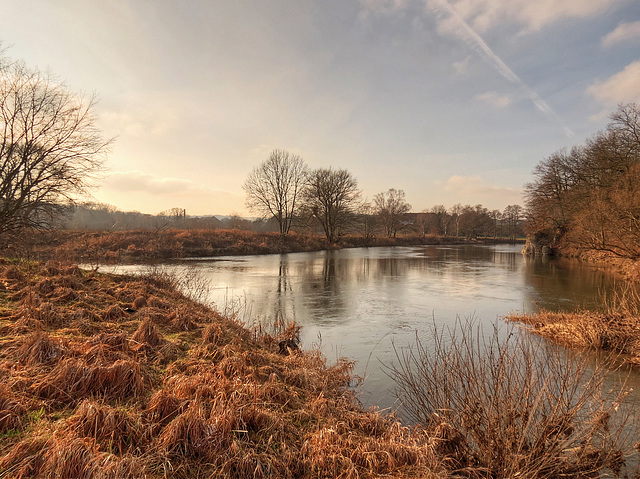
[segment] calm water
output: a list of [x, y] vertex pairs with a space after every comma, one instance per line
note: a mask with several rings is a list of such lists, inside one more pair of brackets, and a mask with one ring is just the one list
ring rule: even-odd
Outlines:
[[[522, 245], [366, 248], [278, 255], [244, 256], [189, 261], [165, 266], [168, 270], [194, 268], [210, 282], [210, 298], [221, 310], [233, 304], [243, 306], [242, 314], [246, 321], [273, 324], [279, 321], [295, 321], [302, 325], [303, 347], [319, 346], [331, 362], [342, 355], [356, 361], [355, 373], [365, 378], [360, 398], [364, 404], [387, 408], [393, 406], [392, 383], [381, 368], [395, 359], [394, 347], [404, 348], [434, 325], [453, 325], [457, 317], [474, 317], [479, 323], [488, 327], [510, 312], [534, 312], [538, 306], [555, 310], [597, 306], [599, 298], [614, 285], [614, 278], [590, 266], [570, 261], [544, 261], [525, 258], [519, 252]], [[139, 266], [118, 266], [119, 273], [141, 270]]]

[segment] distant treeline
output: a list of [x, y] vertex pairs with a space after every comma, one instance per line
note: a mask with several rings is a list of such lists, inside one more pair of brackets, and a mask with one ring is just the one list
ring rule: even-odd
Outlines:
[[260, 219], [252, 220], [242, 218], [236, 215], [218, 217], [213, 215], [197, 216], [188, 215], [186, 209], [180, 208], [174, 208], [155, 214], [148, 214], [135, 211], [124, 212], [111, 205], [92, 202], [87, 202], [69, 206], [66, 215], [60, 219], [57, 228], [67, 230], [110, 231], [143, 230], [164, 230], [169, 228], [190, 229], [206, 228], [211, 229], [245, 229], [260, 232], [269, 232], [274, 231], [274, 226], [268, 221]]
[[[184, 208], [173, 208], [155, 215], [136, 212], [123, 212], [112, 206], [98, 203], [82, 203], [69, 208], [68, 213], [58, 225], [59, 229], [81, 231], [113, 231], [187, 229], [236, 229], [262, 233], [279, 231], [279, 225], [275, 219], [247, 219], [236, 215], [226, 216], [191, 216]], [[505, 238], [514, 239], [523, 237], [523, 227], [524, 209], [518, 205], [509, 205], [503, 211], [489, 210], [481, 205], [474, 206], [458, 204], [448, 209], [441, 205], [434, 206], [430, 210], [418, 213], [404, 213], [399, 216], [396, 227], [399, 235], [432, 235], [470, 239], [479, 238]], [[344, 234], [359, 235], [369, 238], [388, 236], [384, 219], [375, 214], [355, 213], [350, 220]], [[318, 225], [298, 219], [291, 230], [305, 234], [318, 234], [323, 233]]]
[[622, 258], [640, 259], [640, 107], [636, 104], [620, 105], [604, 131], [598, 133], [581, 145], [558, 151], [540, 162], [534, 171], [534, 181], [527, 185], [525, 191], [527, 211], [527, 230], [538, 244], [545, 244], [565, 251], [572, 250], [579, 252], [606, 252]]

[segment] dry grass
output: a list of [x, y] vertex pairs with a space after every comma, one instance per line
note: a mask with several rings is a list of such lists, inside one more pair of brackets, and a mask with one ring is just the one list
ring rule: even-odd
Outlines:
[[637, 289], [632, 286], [628, 286], [624, 289], [618, 291], [607, 298], [603, 299], [603, 312], [590, 311], [556, 312], [542, 309], [534, 315], [514, 314], [507, 316], [508, 321], [520, 322], [530, 325], [532, 331], [539, 335], [571, 348], [613, 352], [619, 355], [619, 360], [640, 366], [640, 297]]
[[257, 477], [283, 478], [304, 477], [448, 477], [430, 438], [374, 411], [363, 411], [348, 388], [352, 366], [347, 360], [330, 367], [317, 351], [304, 352], [289, 347], [284, 355], [278, 351], [282, 340], [297, 344], [299, 328], [293, 324], [274, 335], [259, 330], [251, 331], [178, 293], [175, 279], [158, 274], [149, 278], [125, 278], [80, 271], [66, 265], [4, 262], [0, 267], [0, 415], [0, 477], [138, 478]]
[[[242, 230], [207, 229], [170, 229], [161, 231], [155, 230], [101, 231], [90, 232], [82, 231], [61, 231], [35, 232], [29, 236], [30, 241], [13, 246], [20, 249], [12, 253], [17, 256], [27, 256], [43, 260], [52, 259], [82, 262], [91, 264], [109, 262], [139, 262], [162, 261], [178, 258], [209, 257], [229, 255], [245, 255], [317, 251], [335, 248], [448, 244], [458, 244], [481, 241], [431, 235], [404, 234], [394, 238], [366, 236], [355, 234], [344, 235], [338, 239], [336, 244], [329, 245], [323, 235], [292, 232], [283, 238], [277, 233], [261, 233]], [[485, 242], [495, 242], [486, 238]]]

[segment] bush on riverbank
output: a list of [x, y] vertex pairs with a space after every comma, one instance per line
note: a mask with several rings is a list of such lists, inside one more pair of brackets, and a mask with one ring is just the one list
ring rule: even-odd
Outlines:
[[493, 335], [485, 336], [479, 326], [469, 322], [458, 322], [454, 329], [446, 331], [433, 327], [432, 334], [423, 342], [418, 337], [413, 348], [396, 350], [398, 363], [390, 368], [390, 374], [397, 384], [397, 394], [409, 416], [440, 439], [438, 446], [440, 452], [445, 452], [455, 469], [463, 475], [472, 477], [513, 478], [601, 477], [602, 472], [607, 471], [617, 476], [637, 440], [637, 428], [630, 428], [632, 410], [619, 406], [628, 392], [623, 384], [605, 387], [608, 368], [602, 364], [593, 366], [582, 357], [539, 341], [522, 331], [494, 329]]
[[295, 340], [297, 329], [292, 326], [276, 336], [245, 329], [238, 323], [187, 299], [175, 290], [173, 278], [161, 275], [144, 278], [119, 277], [82, 271], [76, 267], [2, 260], [0, 268], [0, 477], [136, 478], [255, 477], [446, 477], [442, 460], [434, 453], [434, 441], [423, 432], [405, 427], [392, 418], [361, 409], [349, 388], [351, 364], [343, 360], [330, 368], [316, 351], [295, 352], [279, 347], [280, 340]]

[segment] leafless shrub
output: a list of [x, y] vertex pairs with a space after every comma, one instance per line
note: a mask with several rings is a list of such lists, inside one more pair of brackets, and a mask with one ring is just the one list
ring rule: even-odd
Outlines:
[[607, 312], [611, 314], [622, 314], [629, 317], [640, 318], [640, 291], [635, 284], [628, 282], [614, 290], [609, 296], [605, 295], [603, 297], [602, 302], [605, 306]]
[[389, 371], [397, 386], [397, 394], [408, 417], [414, 421], [423, 424], [438, 441], [440, 453], [450, 457], [458, 471], [472, 477], [513, 478], [596, 477], [603, 469], [618, 474], [631, 447], [636, 429], [630, 427], [629, 408], [622, 403], [627, 391], [624, 383], [610, 389], [606, 382], [608, 368], [604, 362], [593, 364], [582, 356], [572, 354], [513, 328], [503, 332], [496, 326], [492, 335], [486, 336], [470, 321], [458, 322], [452, 330], [439, 330], [434, 326], [428, 340], [417, 339], [414, 347], [396, 352], [398, 364], [390, 366]]

